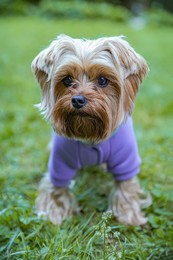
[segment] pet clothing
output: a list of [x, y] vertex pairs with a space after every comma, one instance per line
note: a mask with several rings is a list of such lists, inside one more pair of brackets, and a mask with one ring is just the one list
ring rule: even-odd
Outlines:
[[136, 140], [133, 128], [133, 122], [131, 117], [128, 117], [127, 121], [119, 127], [117, 131], [111, 135], [108, 139], [100, 143], [96, 144], [87, 144], [73, 139], [69, 139], [63, 136], [59, 136], [55, 133], [53, 133], [53, 145], [50, 156], [48, 166], [50, 175], [51, 183], [57, 187], [64, 187], [69, 185], [71, 180], [74, 178], [78, 170], [83, 167], [93, 165], [98, 165], [106, 163], [107, 165], [108, 172], [111, 172], [114, 178], [119, 181], [127, 180], [133, 177], [139, 173], [140, 169], [141, 160], [139, 154]]

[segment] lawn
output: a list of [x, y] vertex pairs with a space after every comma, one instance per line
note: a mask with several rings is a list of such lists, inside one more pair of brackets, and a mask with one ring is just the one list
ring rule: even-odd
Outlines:
[[[173, 135], [173, 81], [172, 77], [173, 59], [173, 37], [172, 28], [159, 26], [147, 26], [139, 30], [135, 30], [128, 25], [107, 21], [99, 20], [95, 21], [89, 20], [49, 20], [34, 17], [26, 18], [0, 18], [0, 105], [0, 139], [1, 143], [0, 176], [0, 259], [40, 259], [52, 260], [59, 259], [106, 259], [110, 260], [117, 259], [173, 259]], [[150, 72], [137, 97], [134, 115], [135, 127], [140, 152], [143, 162], [139, 177], [143, 187], [148, 189], [151, 193], [153, 198], [153, 205], [145, 211], [150, 220], [146, 227], [127, 227], [119, 224], [108, 215], [103, 214], [107, 207], [107, 199], [112, 183], [111, 176], [101, 171], [96, 167], [81, 170], [76, 184], [73, 189], [81, 208], [80, 214], [64, 222], [61, 228], [53, 226], [50, 222], [38, 218], [34, 211], [34, 203], [37, 193], [37, 187], [42, 175], [47, 169], [48, 152], [46, 148], [50, 138], [50, 127], [41, 117], [33, 105], [40, 101], [40, 92], [31, 72], [30, 65], [35, 55], [60, 33], [64, 33], [76, 37], [93, 37], [123, 34], [127, 36], [129, 41], [147, 60], [150, 68]]]

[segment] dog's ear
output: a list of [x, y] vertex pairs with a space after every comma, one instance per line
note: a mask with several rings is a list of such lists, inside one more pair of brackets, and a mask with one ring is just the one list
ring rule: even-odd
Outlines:
[[57, 38], [46, 48], [37, 55], [33, 61], [31, 65], [32, 70], [34, 73], [39, 84], [43, 90], [49, 85], [51, 77], [52, 71], [53, 71], [53, 67], [55, 60], [55, 56], [58, 57], [65, 47], [65, 41], [67, 41], [72, 38], [69, 38], [71, 37], [62, 34], [62, 35], [57, 36]]
[[51, 70], [53, 66], [52, 52], [53, 49], [51, 45], [50, 46], [42, 51], [36, 56], [31, 65], [32, 71], [33, 71], [38, 82], [42, 89], [44, 89], [48, 83], [49, 83], [50, 79]]
[[109, 45], [109, 49], [114, 59], [115, 67], [120, 66], [120, 72], [122, 80], [122, 84], [123, 105], [123, 109], [125, 113], [130, 113], [133, 111], [134, 103], [135, 98], [140, 85], [141, 84], [149, 69], [147, 64], [145, 60], [142, 56], [135, 52], [135, 50], [131, 47], [127, 41], [126, 41], [121, 37], [112, 37], [108, 38], [110, 39], [108, 43]]
[[50, 93], [51, 79], [51, 75], [53, 68], [53, 54], [52, 56], [53, 50], [53, 46], [51, 43], [51, 45], [42, 51], [36, 56], [31, 65], [32, 70], [42, 90], [42, 99], [41, 103], [37, 105], [37, 106], [44, 115], [48, 118], [48, 113], [50, 113]]
[[55, 55], [58, 60], [58, 56], [60, 51], [59, 50], [61, 47], [60, 43], [62, 38], [63, 38], [67, 37], [64, 35], [60, 35], [46, 48], [43, 50], [36, 56], [31, 65], [32, 70], [42, 90], [42, 99], [41, 103], [36, 106], [42, 111], [46, 118], [50, 118], [52, 100], [51, 99], [51, 82], [54, 65], [56, 61], [55, 57]]

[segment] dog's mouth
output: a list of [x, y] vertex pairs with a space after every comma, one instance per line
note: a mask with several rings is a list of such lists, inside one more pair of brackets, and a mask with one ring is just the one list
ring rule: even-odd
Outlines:
[[76, 110], [72, 112], [68, 113], [67, 117], [70, 118], [80, 117], [86, 119], [84, 118], [92, 119], [90, 120], [94, 119], [97, 120], [96, 116], [90, 114], [84, 110], [80, 109], [81, 110]]

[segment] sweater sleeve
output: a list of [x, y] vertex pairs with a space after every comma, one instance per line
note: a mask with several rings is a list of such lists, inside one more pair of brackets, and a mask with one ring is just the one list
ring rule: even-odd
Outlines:
[[140, 168], [141, 160], [139, 155], [138, 148], [135, 135], [134, 133], [133, 126], [132, 118], [130, 117], [129, 117], [125, 124], [123, 124], [114, 136], [112, 136], [110, 157], [108, 163], [108, 169], [113, 175], [115, 179], [120, 181], [127, 180], [133, 177], [139, 173], [140, 172]]
[[76, 174], [77, 171], [80, 167], [78, 159], [78, 145], [77, 141], [72, 140], [59, 136], [55, 133], [53, 133], [52, 142], [53, 144], [49, 159], [48, 167], [51, 181], [56, 187], [65, 187], [69, 185], [71, 180], [73, 179]]

